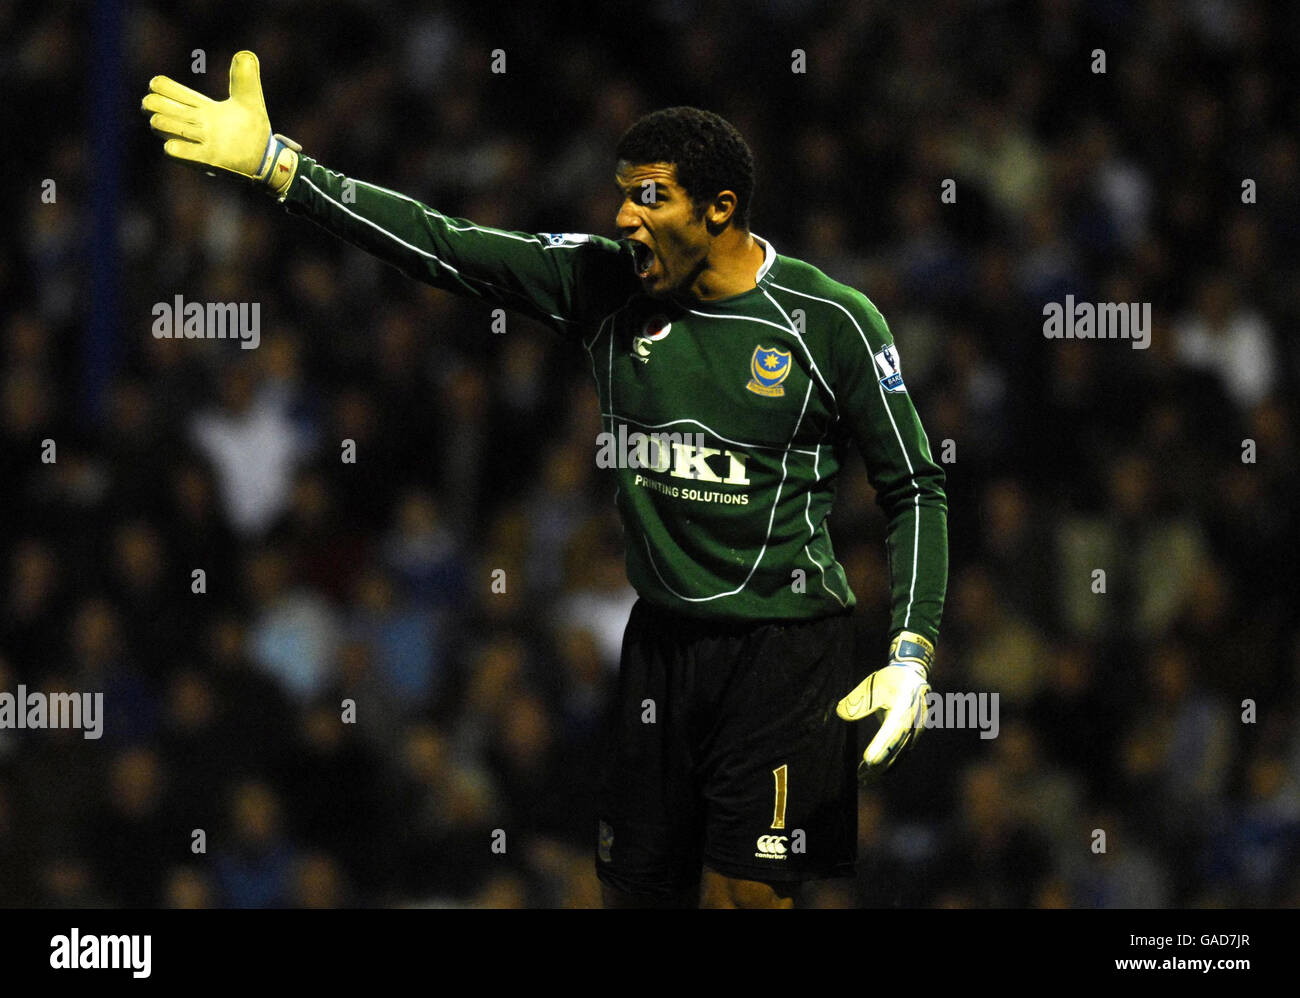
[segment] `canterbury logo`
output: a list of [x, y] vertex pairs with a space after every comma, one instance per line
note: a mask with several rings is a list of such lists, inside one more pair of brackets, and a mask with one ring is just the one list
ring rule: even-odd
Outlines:
[[764, 835], [757, 838], [756, 845], [759, 855], [783, 857], [787, 851], [785, 843], [789, 840], [786, 836], [772, 835]]

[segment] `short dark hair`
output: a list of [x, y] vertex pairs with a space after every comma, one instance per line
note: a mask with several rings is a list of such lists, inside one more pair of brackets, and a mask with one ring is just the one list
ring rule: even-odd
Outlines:
[[755, 182], [752, 152], [736, 128], [717, 114], [692, 107], [672, 107], [652, 112], [642, 117], [625, 132], [617, 145], [616, 158], [638, 165], [659, 162], [675, 164], [677, 181], [697, 206], [705, 205], [724, 189], [736, 193], [737, 203], [733, 218], [738, 228], [748, 230], [751, 204]]

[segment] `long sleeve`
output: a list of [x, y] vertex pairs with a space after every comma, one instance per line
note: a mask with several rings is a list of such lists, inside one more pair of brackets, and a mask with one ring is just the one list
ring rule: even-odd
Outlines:
[[538, 319], [567, 339], [579, 339], [582, 330], [617, 308], [637, 290], [629, 252], [620, 244], [602, 236], [571, 233], [530, 233], [506, 231], [447, 216], [408, 196], [331, 171], [304, 155], [283, 202], [291, 213], [305, 215], [328, 231], [390, 263], [406, 275], [446, 291], [478, 299]]
[[835, 341], [836, 398], [839, 416], [863, 455], [869, 479], [887, 519], [886, 540], [891, 579], [891, 635], [907, 628], [937, 642], [947, 583], [948, 537], [944, 470], [934, 461], [924, 429], [903, 381], [897, 349], [883, 316], [866, 297], [858, 294]]

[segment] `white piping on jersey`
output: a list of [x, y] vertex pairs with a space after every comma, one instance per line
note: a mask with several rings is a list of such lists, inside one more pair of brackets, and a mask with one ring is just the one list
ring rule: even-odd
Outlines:
[[[607, 392], [609, 399], [610, 410], [613, 411], [613, 395], [612, 368], [613, 348], [615, 336], [616, 323], [610, 323], [607, 380]], [[615, 502], [617, 503], [620, 492], [620, 486], [616, 476], [616, 485]], [[613, 432], [613, 418], [611, 417], [611, 432]]]
[[[618, 308], [606, 315], [598, 325], [597, 332], [589, 344], [584, 342], [584, 347], [592, 358], [593, 374], [598, 390], [599, 380], [595, 365], [594, 346], [602, 334], [605, 324], [626, 308], [636, 296], [635, 292]], [[614, 326], [611, 324], [608, 387], [609, 398], [612, 411], [612, 350], [614, 338]], [[614, 499], [616, 504], [621, 490], [616, 479], [616, 489]], [[611, 417], [610, 432], [613, 433], [613, 422]]]
[[427, 206], [422, 206], [426, 214], [432, 215], [443, 220], [449, 230], [460, 232], [476, 231], [534, 245], [539, 245], [543, 251], [562, 249], [575, 249], [589, 244], [585, 241], [579, 242], [555, 244], [547, 242], [539, 244], [536, 235], [512, 232], [492, 227], [478, 225], [474, 223], [458, 226], [451, 224], [451, 219], [444, 214]]
[[[454, 266], [434, 253], [407, 242], [380, 224], [358, 214], [317, 186], [308, 177], [302, 176], [303, 181], [324, 199], [355, 219], [362, 222], [418, 255], [434, 261], [463, 280], [494, 288], [505, 294], [517, 296], [521, 293], [480, 278], [463, 274]], [[821, 442], [812, 452], [787, 445], [783, 454], [782, 475], [769, 516], [768, 530], [762, 547], [744, 582], [737, 589], [707, 597], [686, 597], [672, 589], [659, 571], [649, 547], [648, 539], [643, 535], [651, 563], [664, 586], [679, 598], [692, 602], [707, 601], [743, 591], [764, 555], [770, 536], [776, 510], [788, 471], [787, 466], [789, 452], [814, 456], [814, 480], [819, 480], [818, 464]], [[448, 216], [408, 196], [381, 186], [354, 179], [354, 183], [386, 194], [416, 205], [427, 215], [438, 219], [452, 232], [476, 231], [517, 241], [536, 244], [536, 238], [471, 223], [461, 226], [453, 225]], [[718, 439], [743, 447], [776, 450], [774, 446], [739, 442], [726, 438], [698, 420], [690, 419], [675, 420], [660, 424], [648, 424], [618, 416], [613, 410], [612, 363], [613, 336], [611, 332], [607, 384], [612, 412], [600, 414], [610, 416], [612, 427], [614, 418], [620, 418], [652, 429], [684, 422], [701, 426]], [[835, 396], [823, 378], [810, 351], [785, 313], [770, 295], [764, 290], [765, 295], [781, 313], [803, 348], [819, 381], [834, 403]], [[770, 269], [776, 258], [776, 253], [771, 243], [756, 236], [766, 248], [764, 261], [756, 275], [756, 282], [762, 279]], [[597, 331], [590, 344], [584, 344], [592, 358], [594, 375], [594, 355], [592, 349], [602, 333], [605, 323], [627, 306], [626, 301], [623, 306], [606, 316], [599, 325]], [[732, 316], [687, 310], [703, 317], [747, 319], [780, 328], [777, 324], [752, 316]], [[843, 601], [825, 585], [825, 568], [814, 561], [806, 543], [804, 549], [810, 561], [821, 570], [823, 588], [845, 606]], [[791, 437], [791, 443], [801, 424], [811, 392], [811, 381], [800, 414]], [[543, 244], [541, 249], [576, 248], [580, 244]], [[810, 527], [810, 534], [814, 533], [809, 515], [811, 496], [809, 492], [804, 516]], [[575, 321], [552, 313], [543, 313], [558, 321], [571, 324]], [[615, 501], [619, 497], [616, 485]], [[915, 581], [915, 563], [913, 585]]]
[[[629, 306], [638, 293], [632, 293], [621, 306], [608, 314], [600, 323], [596, 335], [586, 347], [592, 359], [593, 367], [593, 377], [595, 378], [598, 390], [599, 381], [595, 368], [594, 347], [600, 336], [606, 323]], [[609, 370], [607, 381], [607, 388], [610, 400], [610, 408], [613, 409], [612, 362], [615, 324], [611, 324], [610, 333]], [[616, 489], [614, 499], [616, 504], [621, 492], [621, 488], [616, 478]], [[611, 416], [610, 432], [613, 433], [613, 421]]]
[[453, 225], [451, 218], [433, 208], [422, 205], [424, 212], [443, 221], [448, 229], [459, 232], [476, 231], [500, 236], [517, 241], [537, 244], [534, 236], [514, 233], [492, 227], [478, 225], [472, 222], [462, 226]]
[[534, 238], [491, 227], [478, 225], [472, 222], [464, 226], [456, 226], [451, 224], [451, 219], [443, 213], [405, 194], [365, 181], [350, 178], [357, 185], [365, 187], [393, 196], [416, 205], [426, 214], [437, 218], [443, 221], [448, 229], [455, 231], [478, 231], [501, 236], [519, 241], [534, 242]]
[[[919, 552], [920, 487], [916, 480], [915, 470], [902, 437], [883, 390], [882, 386], [878, 382], [878, 390], [883, 408], [888, 416], [908, 468], [910, 478], [914, 491], [913, 503], [914, 509], [914, 526], [913, 559], [909, 596], [903, 626], [908, 626], [913, 605], [918, 568]], [[869, 342], [857, 320], [848, 309], [838, 302], [772, 283], [772, 286], [801, 296], [833, 305], [845, 313], [856, 328], [870, 356], [875, 358]], [[930, 448], [922, 427], [921, 433], [927, 450]], [[874, 377], [874, 365], [871, 369]]]
[[612, 419], [621, 419], [626, 422], [650, 429], [656, 429], [682, 423], [692, 423], [704, 429], [718, 439], [736, 446], [757, 449], [790, 452], [796, 453], [817, 458], [819, 451], [795, 448], [788, 446], [766, 445], [739, 441], [723, 436], [711, 427], [693, 418], [685, 417], [657, 424], [651, 424], [626, 416], [611, 412], [601, 412], [602, 417], [607, 415]]
[[[838, 402], [833, 392], [823, 378], [810, 349], [786, 312], [765, 288], [763, 294], [781, 314], [807, 356], [810, 365], [830, 397], [838, 421]], [[809, 538], [802, 550], [813, 565], [820, 570], [822, 587], [839, 602], [842, 607], [848, 606], [826, 583], [826, 568], [813, 558], [809, 546], [817, 533], [811, 521], [810, 513], [812, 490], [806, 494], [805, 520], [809, 528]], [[814, 460], [814, 481], [820, 481], [819, 458], [821, 443], [820, 438]], [[824, 439], [826, 427], [821, 434]]]
[[[584, 342], [583, 346], [587, 351], [592, 362], [593, 376], [597, 386], [597, 392], [599, 389], [599, 380], [594, 353], [592, 348], [602, 333], [605, 325], [613, 316], [617, 312], [608, 314], [598, 326], [596, 335], [592, 339], [590, 344]], [[616, 479], [616, 490], [614, 499], [616, 503], [619, 495], [619, 486]], [[611, 420], [611, 433], [613, 424]]]
[[835, 598], [843, 608], [848, 606], [826, 583], [826, 568], [813, 558], [809, 546], [815, 534], [815, 530], [812, 525], [809, 513], [811, 502], [811, 491], [806, 498], [805, 518], [810, 530], [810, 537], [803, 547], [803, 552], [814, 566], [820, 570], [823, 589]]
[[779, 310], [789, 326], [789, 331], [793, 333], [807, 355], [809, 362], [819, 381], [830, 397], [836, 412], [836, 416], [838, 420], [838, 402], [833, 392], [823, 377], [817, 365], [810, 349], [786, 312], [765, 288], [763, 294]]
[[[787, 448], [782, 461], [782, 477], [777, 487], [769, 515], [769, 523], [762, 547], [742, 584], [735, 589], [704, 597], [689, 597], [679, 593], [669, 585], [660, 572], [654, 560], [648, 537], [642, 533], [650, 563], [660, 581], [669, 592], [686, 602], [705, 602], [739, 593], [745, 589], [765, 554], [771, 534], [777, 508], [787, 475], [787, 466], [789, 447]], [[791, 435], [791, 443], [800, 427], [811, 394], [812, 384], [810, 379], [805, 396], [804, 403]]]
[[[810, 517], [812, 491], [810, 489], [806, 495], [805, 514], [805, 519], [809, 527], [810, 535], [803, 548], [804, 552], [815, 567], [820, 568], [822, 587], [839, 602], [843, 608], [848, 606], [827, 584], [825, 566], [820, 565], [813, 557], [810, 550], [811, 540], [817, 535]], [[820, 481], [819, 464], [819, 457], [820, 449], [828, 427], [823, 427], [822, 436], [818, 442], [816, 455], [814, 459], [814, 481]], [[846, 592], [848, 587], [846, 575]]]
[[[611, 326], [608, 361], [607, 390], [610, 401], [610, 411], [601, 413], [602, 418], [606, 417], [610, 419], [611, 433], [615, 418], [651, 429], [663, 427], [685, 422], [700, 426], [718, 439], [742, 447], [777, 450], [774, 446], [735, 441], [720, 434], [711, 427], [695, 419], [685, 418], [658, 424], [649, 424], [617, 414], [613, 409], [612, 363], [614, 334]], [[776, 505], [774, 501], [767, 534], [764, 539], [763, 548], [743, 583], [738, 589], [706, 597], [688, 597], [676, 592], [662, 577], [650, 551], [648, 539], [643, 535], [646, 544], [650, 562], [661, 582], [669, 592], [681, 599], [693, 602], [706, 601], [734, 594], [741, 591], [746, 587], [765, 551], [770, 535]], [[810, 380], [799, 419], [796, 423], [791, 439], [784, 449], [783, 462], [783, 476], [777, 492], [777, 502], [787, 474], [786, 461], [790, 452], [814, 456], [814, 481], [820, 480], [819, 467], [819, 457], [822, 444], [819, 439], [816, 450], [810, 451], [790, 446], [801, 424], [811, 392], [812, 382]], [[843, 606], [848, 605], [826, 584], [825, 573], [825, 566], [820, 565], [812, 556], [808, 548], [815, 533], [809, 514], [812, 492], [808, 493], [805, 511], [805, 518], [810, 530], [810, 537], [803, 549], [812, 564], [820, 570], [823, 588]], [[593, 364], [593, 374], [595, 374], [594, 346], [604, 331], [605, 323], [620, 311], [627, 307], [626, 303], [603, 320], [596, 334], [588, 344], [584, 344], [592, 358]], [[746, 318], [781, 329], [781, 325], [751, 316], [736, 316], [720, 315], [689, 310], [704, 317], [727, 318]], [[794, 333], [808, 355], [810, 363], [816, 371], [816, 365], [810, 351], [792, 324], [787, 331]], [[760, 278], [776, 256], [767, 242], [769, 256], [759, 274]], [[821, 377], [820, 371], [817, 370], [818, 378], [834, 403], [835, 396]], [[789, 322], [789, 318], [777, 304], [778, 309]], [[616, 501], [619, 492], [616, 484]]]
[[756, 283], [760, 281], [768, 272], [775, 261], [777, 255], [775, 249], [769, 241], [751, 232], [752, 237], [760, 242], [764, 245], [765, 253], [765, 257], [763, 262], [756, 274]]
[[[771, 326], [784, 332], [792, 332], [802, 345], [802, 340], [792, 326], [783, 326], [772, 321], [749, 315], [734, 315], [719, 313], [705, 312], [694, 309], [687, 309], [688, 313], [708, 318], [749, 321]], [[832, 402], [837, 405], [834, 395], [822, 376], [805, 345], [804, 349], [808, 356], [818, 382], [831, 398]]]
[[[300, 178], [323, 198], [350, 216], [368, 225], [394, 241], [419, 255], [434, 261], [465, 281], [478, 283], [495, 289], [504, 294], [523, 297], [522, 293], [493, 283], [484, 279], [465, 275], [452, 265], [435, 254], [407, 242], [379, 224], [352, 211], [345, 205], [332, 197], [312, 182], [306, 175]], [[392, 194], [419, 206], [425, 210], [429, 210], [419, 202], [406, 196], [360, 181], [353, 182]], [[576, 321], [546, 311], [544, 314], [557, 321], [572, 325]]]
[[[582, 345], [593, 357], [594, 364], [594, 355], [592, 352], [596, 343], [600, 337], [603, 331], [605, 323], [629, 306], [633, 299], [639, 296], [639, 291], [630, 295], [621, 306], [604, 316], [598, 325], [596, 333], [589, 342], [583, 342]], [[613, 331], [611, 328], [611, 346], [613, 337]], [[596, 374], [593, 367], [593, 375]]]
[[[584, 341], [582, 345], [592, 357], [594, 365], [594, 356], [592, 349], [597, 341], [603, 333], [604, 326], [615, 313], [610, 313], [610, 315], [605, 316], [597, 327], [597, 332], [589, 342]], [[595, 376], [595, 370], [593, 366], [593, 376]]]

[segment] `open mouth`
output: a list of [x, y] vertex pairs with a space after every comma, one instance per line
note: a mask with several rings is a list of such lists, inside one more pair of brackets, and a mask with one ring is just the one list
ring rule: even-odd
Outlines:
[[655, 254], [648, 245], [629, 238], [628, 242], [632, 248], [635, 272], [640, 279], [647, 277], [655, 262]]

